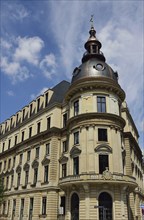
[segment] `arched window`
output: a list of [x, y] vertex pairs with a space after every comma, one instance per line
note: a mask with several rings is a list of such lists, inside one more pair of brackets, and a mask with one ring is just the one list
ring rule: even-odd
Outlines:
[[79, 220], [79, 198], [77, 194], [75, 193], [74, 192], [71, 198], [71, 220]]
[[104, 219], [108, 220], [112, 220], [112, 197], [106, 192], [102, 192], [99, 196], [99, 220], [103, 220]]

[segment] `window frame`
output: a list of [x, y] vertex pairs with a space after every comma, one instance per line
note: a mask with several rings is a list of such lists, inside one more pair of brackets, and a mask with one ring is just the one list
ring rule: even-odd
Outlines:
[[97, 96], [97, 112], [100, 113], [106, 113], [106, 97], [104, 96]]

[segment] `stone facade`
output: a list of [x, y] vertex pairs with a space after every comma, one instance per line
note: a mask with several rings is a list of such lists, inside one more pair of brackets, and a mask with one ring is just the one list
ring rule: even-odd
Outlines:
[[0, 207], [0, 220], [6, 220], [73, 220], [142, 220], [142, 214], [140, 204], [144, 203], [143, 167], [142, 154], [141, 150], [138, 144], [138, 132], [125, 102], [125, 94], [118, 82], [118, 74], [115, 72], [106, 64], [104, 55], [100, 52], [101, 44], [97, 39], [95, 35], [95, 31], [92, 26], [90, 32], [90, 37], [85, 45], [87, 52], [83, 56], [81, 66], [74, 69], [73, 76], [71, 84], [65, 81], [61, 82], [53, 88], [48, 90], [42, 95], [38, 97], [10, 118], [1, 124], [0, 151], [0, 174], [5, 190], [4, 199]]

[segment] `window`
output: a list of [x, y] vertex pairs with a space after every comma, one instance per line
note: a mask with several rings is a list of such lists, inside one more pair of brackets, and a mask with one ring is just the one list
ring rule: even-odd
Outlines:
[[22, 163], [23, 154], [20, 154], [19, 160], [19, 164], [23, 164]]
[[44, 181], [45, 183], [48, 182], [48, 174], [49, 166], [47, 165], [45, 166], [44, 167]]
[[73, 157], [73, 175], [78, 175], [79, 173], [79, 157], [75, 157], [74, 159]]
[[78, 100], [74, 102], [74, 116], [78, 115], [79, 113], [79, 100]]
[[98, 128], [98, 141], [107, 141], [107, 129], [102, 129]]
[[97, 99], [97, 111], [100, 112], [106, 112], [106, 98], [101, 96], [98, 96]]
[[22, 136], [21, 141], [24, 141], [24, 131], [22, 131]]
[[6, 201], [4, 201], [3, 204], [3, 216], [5, 213], [6, 205]]
[[23, 115], [22, 120], [24, 120], [25, 116], [25, 109], [23, 109]]
[[18, 173], [17, 182], [17, 186], [18, 188], [20, 184], [21, 174], [21, 173]]
[[0, 162], [0, 173], [2, 170], [2, 162]]
[[38, 174], [38, 168], [35, 168], [34, 171], [34, 184], [38, 183], [37, 182]]
[[41, 133], [40, 132], [41, 123], [39, 121], [37, 124], [37, 133]]
[[48, 93], [46, 93], [45, 96], [45, 107], [49, 106], [48, 105]]
[[13, 168], [15, 166], [15, 162], [16, 158], [14, 155], [13, 160]]
[[46, 144], [46, 155], [49, 155], [50, 153], [50, 143]]
[[39, 149], [41, 148], [37, 147], [36, 150], [36, 158], [39, 158]]
[[30, 198], [29, 212], [29, 220], [32, 220], [33, 208], [33, 203], [34, 199], [32, 198]]
[[10, 121], [10, 125], [12, 128], [13, 119], [12, 117]]
[[24, 218], [23, 217], [24, 211], [24, 199], [21, 199], [21, 203], [20, 214], [20, 219]]
[[3, 143], [2, 152], [3, 152], [5, 147], [5, 143]]
[[79, 144], [79, 131], [78, 131], [74, 133], [74, 145], [77, 144]]
[[9, 176], [7, 176], [6, 181], [6, 189], [8, 189], [9, 181]]
[[10, 200], [8, 200], [7, 209], [7, 216], [9, 214], [10, 202]]
[[50, 129], [51, 125], [51, 117], [48, 117], [47, 120], [47, 129]]
[[40, 109], [40, 97], [37, 101], [37, 113]]
[[92, 45], [92, 53], [96, 53], [96, 45]]
[[10, 147], [11, 143], [11, 139], [9, 139], [8, 144], [8, 150]]
[[29, 127], [29, 139], [32, 135], [32, 127]]
[[47, 201], [46, 197], [43, 197], [42, 200], [42, 215], [46, 215], [46, 205]]
[[17, 143], [17, 134], [15, 137], [15, 146]]
[[67, 141], [63, 141], [63, 153], [67, 152]]
[[109, 155], [99, 155], [99, 172], [100, 174], [104, 173], [102, 172], [106, 170], [106, 166], [108, 168], [109, 167], [108, 156]]
[[30, 152], [30, 149], [27, 153], [27, 161], [30, 161], [31, 150]]
[[63, 127], [66, 127], [67, 123], [67, 114], [66, 112], [63, 116]]
[[31, 117], [32, 113], [33, 104], [30, 104], [30, 115]]
[[65, 215], [66, 204], [66, 200], [65, 196], [61, 196], [61, 201], [60, 206], [62, 209], [62, 215]]
[[11, 159], [9, 159], [8, 164], [8, 169], [10, 169], [11, 163]]
[[67, 165], [66, 164], [62, 164], [62, 177], [66, 177], [67, 173]]
[[16, 124], [18, 124], [19, 116], [19, 114], [17, 114], [16, 117]]
[[6, 168], [6, 159], [4, 162], [4, 171]]
[[29, 171], [27, 169], [25, 172], [25, 186], [27, 186], [28, 182], [29, 175]]
[[14, 175], [11, 175], [11, 189], [13, 187], [13, 183]]
[[16, 207], [16, 199], [14, 199], [13, 202], [13, 206], [12, 215], [12, 219], [14, 219]]

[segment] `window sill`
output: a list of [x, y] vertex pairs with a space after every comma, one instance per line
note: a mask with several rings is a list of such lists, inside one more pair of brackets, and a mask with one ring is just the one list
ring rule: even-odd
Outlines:
[[23, 185], [22, 188], [25, 189], [27, 188], [27, 185]]
[[48, 216], [45, 214], [40, 214], [39, 217], [42, 218], [46, 218]]
[[42, 182], [41, 185], [46, 185], [50, 182], [48, 181], [46, 182]]
[[30, 187], [35, 187], [36, 185], [36, 183], [34, 183], [30, 185], [32, 186]]

